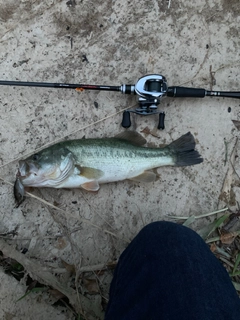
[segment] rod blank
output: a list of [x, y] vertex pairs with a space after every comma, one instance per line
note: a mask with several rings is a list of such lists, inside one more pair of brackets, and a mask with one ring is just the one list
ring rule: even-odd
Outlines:
[[167, 92], [167, 96], [172, 97], [185, 97], [202, 98], [206, 96], [219, 97], [235, 98], [240, 99], [240, 92], [216, 91], [208, 91], [204, 89], [199, 88], [195, 88], [181, 87], [175, 86], [177, 87], [169, 87]]
[[206, 91], [206, 96], [217, 96], [221, 97], [234, 98], [240, 99], [240, 92], [236, 92], [220, 91], [221, 92], [215, 91]]
[[46, 87], [55, 88], [72, 89], [76, 89], [97, 90], [116, 91], [121, 91], [121, 87], [119, 86], [108, 86], [96, 85], [78, 84], [58, 83], [37, 82], [32, 82], [12, 81], [8, 81], [0, 80], [0, 85], [13, 86], [19, 86], [38, 87]]

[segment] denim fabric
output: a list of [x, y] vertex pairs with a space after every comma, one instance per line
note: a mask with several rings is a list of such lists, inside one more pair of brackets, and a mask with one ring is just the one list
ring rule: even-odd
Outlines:
[[122, 254], [115, 271], [110, 290], [110, 298], [106, 313], [105, 320], [142, 320], [156, 320], [187, 320], [240, 320], [240, 300], [226, 270], [212, 253], [200, 236], [189, 228], [170, 222], [154, 222], [143, 228]]

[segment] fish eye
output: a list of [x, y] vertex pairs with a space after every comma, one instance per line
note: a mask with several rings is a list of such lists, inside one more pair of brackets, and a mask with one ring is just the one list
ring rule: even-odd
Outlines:
[[39, 159], [39, 154], [34, 154], [32, 157], [33, 160], [35, 161]]

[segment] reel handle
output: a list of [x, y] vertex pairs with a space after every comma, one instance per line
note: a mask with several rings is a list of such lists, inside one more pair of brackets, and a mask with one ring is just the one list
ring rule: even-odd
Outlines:
[[130, 113], [129, 111], [124, 111], [123, 114], [122, 121], [121, 125], [123, 126], [121, 127], [128, 128], [131, 126]]
[[165, 113], [164, 112], [160, 112], [159, 115], [159, 120], [158, 127], [156, 128], [164, 130], [165, 126], [164, 121], [165, 117]]

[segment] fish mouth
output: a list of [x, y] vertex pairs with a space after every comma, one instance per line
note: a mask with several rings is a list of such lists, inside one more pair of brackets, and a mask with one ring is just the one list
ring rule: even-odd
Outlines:
[[17, 176], [23, 185], [27, 187], [32, 187], [43, 186], [46, 180], [46, 178], [38, 164], [28, 161], [20, 160], [19, 163], [19, 168], [16, 176]]
[[50, 164], [52, 163], [42, 166], [35, 162], [23, 160], [19, 160], [19, 167], [17, 175], [23, 185], [27, 187], [56, 187], [62, 183], [72, 172], [74, 168], [73, 161], [68, 159], [64, 162], [62, 166], [56, 163]]
[[20, 160], [19, 163], [19, 167], [18, 171], [17, 176], [18, 177], [22, 179], [29, 177], [31, 175], [37, 176], [38, 171], [39, 169], [35, 164], [26, 162], [27, 161]]

